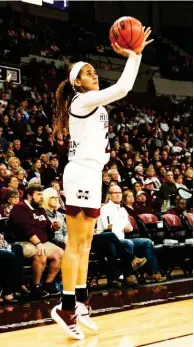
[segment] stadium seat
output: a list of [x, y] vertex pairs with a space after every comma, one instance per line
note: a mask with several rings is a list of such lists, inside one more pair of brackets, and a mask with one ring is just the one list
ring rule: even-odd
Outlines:
[[165, 237], [165, 230], [159, 226], [161, 223], [155, 215], [151, 214], [139, 214], [137, 218], [137, 223], [140, 231], [141, 237], [145, 237], [150, 238], [153, 242], [154, 240], [154, 244], [162, 244]]
[[171, 214], [164, 214], [162, 217], [163, 222], [164, 224], [164, 228], [166, 231], [167, 240], [168, 239], [172, 239], [177, 240], [180, 242], [184, 242], [187, 235], [186, 234], [186, 230], [183, 225], [182, 226], [181, 220], [178, 216]]

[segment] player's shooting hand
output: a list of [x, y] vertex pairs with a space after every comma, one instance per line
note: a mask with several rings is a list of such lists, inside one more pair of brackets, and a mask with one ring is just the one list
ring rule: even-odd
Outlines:
[[149, 26], [146, 30], [145, 27], [143, 27], [144, 31], [144, 38], [142, 42], [138, 47], [134, 49], [134, 52], [139, 55], [140, 55], [145, 47], [149, 44], [155, 40], [153, 39], [151, 39], [147, 41], [147, 40], [149, 37], [152, 31], [150, 27]]
[[136, 54], [135, 53], [134, 51], [129, 49], [123, 48], [116, 42], [114, 43], [111, 44], [111, 45], [113, 49], [116, 53], [125, 57], [128, 57]]

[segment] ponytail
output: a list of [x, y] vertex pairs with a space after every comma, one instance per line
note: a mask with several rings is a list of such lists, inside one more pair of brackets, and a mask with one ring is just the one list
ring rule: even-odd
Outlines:
[[59, 85], [56, 92], [56, 118], [54, 119], [53, 126], [53, 131], [54, 135], [55, 135], [57, 131], [61, 131], [64, 127], [68, 129], [69, 127], [69, 118], [68, 109], [70, 105], [71, 100], [75, 93], [69, 81], [69, 79], [66, 79], [66, 80], [59, 84]]
[[[75, 94], [75, 90], [72, 86], [69, 80], [69, 75], [71, 70], [74, 65], [75, 64], [71, 64], [68, 68], [67, 73], [67, 79], [61, 83], [59, 85], [56, 92], [56, 117], [53, 123], [53, 134], [55, 135], [57, 131], [61, 131], [64, 127], [68, 129], [69, 131], [69, 117], [68, 110], [72, 99]], [[80, 76], [80, 72], [79, 71], [78, 77]]]

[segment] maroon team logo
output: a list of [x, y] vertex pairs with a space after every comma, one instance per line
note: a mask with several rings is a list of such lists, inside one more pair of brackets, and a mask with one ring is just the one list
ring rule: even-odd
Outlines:
[[88, 200], [90, 197], [89, 191], [78, 190], [78, 193], [77, 191], [76, 195], [78, 199], [83, 199]]

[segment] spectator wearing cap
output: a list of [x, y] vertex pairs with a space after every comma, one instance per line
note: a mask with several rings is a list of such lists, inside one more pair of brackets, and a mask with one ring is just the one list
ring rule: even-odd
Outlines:
[[[44, 298], [50, 295], [54, 296], [60, 294], [53, 282], [60, 269], [61, 261], [63, 254], [63, 250], [48, 240], [51, 240], [55, 231], [59, 229], [58, 226], [51, 222], [48, 218], [45, 211], [42, 207], [43, 199], [42, 187], [38, 185], [32, 185], [25, 190], [24, 201], [16, 205], [12, 208], [8, 222], [8, 229], [9, 233], [14, 239], [16, 241], [22, 245], [23, 249], [24, 257], [32, 259], [32, 277], [31, 296], [36, 299]], [[42, 275], [46, 265], [47, 260], [49, 260], [47, 275], [42, 287], [40, 286]]]
[[40, 185], [40, 182], [38, 178], [36, 177], [34, 177], [30, 179], [28, 183], [28, 187], [32, 185], [32, 184], [36, 184]]
[[60, 180], [61, 178], [61, 172], [59, 169], [59, 161], [57, 155], [51, 155], [49, 159], [49, 166], [43, 171], [42, 178], [42, 183], [45, 188], [50, 186], [51, 181], [56, 180]]
[[154, 184], [151, 179], [146, 179], [144, 183], [144, 189], [146, 196], [146, 201], [148, 205], [148, 206], [152, 206], [153, 210], [153, 213], [156, 214], [160, 213], [161, 209], [162, 202], [160, 198], [157, 196], [157, 192], [154, 188]]
[[138, 191], [135, 198], [136, 201], [134, 205], [134, 210], [136, 214], [136, 216], [140, 214], [150, 214], [154, 213], [152, 205], [150, 205], [148, 204], [146, 195], [145, 191]]

